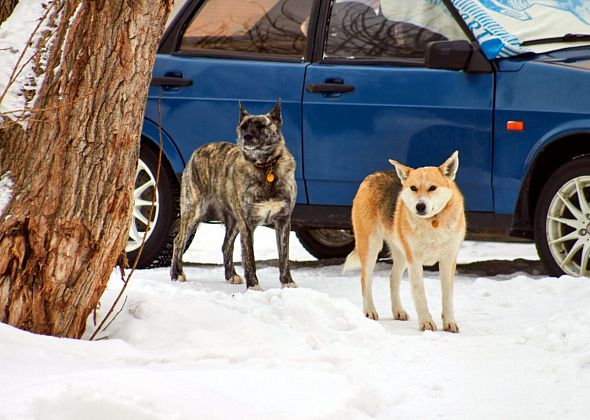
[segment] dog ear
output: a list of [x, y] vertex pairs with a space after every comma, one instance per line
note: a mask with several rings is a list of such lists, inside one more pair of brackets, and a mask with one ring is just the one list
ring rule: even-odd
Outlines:
[[403, 182], [408, 178], [409, 174], [413, 169], [398, 162], [394, 160], [390, 159], [389, 158], [389, 163], [393, 165], [400, 180]]
[[239, 122], [241, 123], [244, 119], [246, 117], [250, 115], [244, 106], [242, 102], [243, 101], [239, 101], [239, 107], [240, 113]]
[[279, 99], [272, 110], [267, 114], [269, 118], [279, 125], [283, 124], [282, 123], [281, 108], [281, 99]]
[[441, 173], [452, 181], [454, 181], [459, 165], [458, 151], [455, 151], [443, 164], [438, 167]]

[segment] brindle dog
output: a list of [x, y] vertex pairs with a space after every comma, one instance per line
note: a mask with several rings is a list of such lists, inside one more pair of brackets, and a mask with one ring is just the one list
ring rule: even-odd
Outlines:
[[206, 144], [194, 152], [182, 176], [180, 204], [181, 214], [179, 231], [175, 239], [171, 269], [171, 280], [186, 281], [186, 276], [183, 271], [182, 256], [189, 238], [195, 233], [199, 223], [206, 220], [220, 220], [227, 226], [222, 248], [226, 280], [235, 284], [243, 283], [243, 279], [236, 273], [233, 262], [233, 249], [235, 240], [239, 232], [241, 238], [242, 260], [247, 289], [261, 290], [256, 274], [255, 259], [253, 251], [253, 231], [259, 225], [274, 224], [279, 256], [280, 281], [282, 287], [297, 287], [290, 274], [288, 253], [291, 213], [295, 203], [297, 192], [294, 175], [295, 160], [287, 148], [281, 130], [282, 120], [279, 100], [270, 113], [263, 115], [250, 115], [241, 102], [239, 123], [237, 127], [237, 144], [219, 142]]

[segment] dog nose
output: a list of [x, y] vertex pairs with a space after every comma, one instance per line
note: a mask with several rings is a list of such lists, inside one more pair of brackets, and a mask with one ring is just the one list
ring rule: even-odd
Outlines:
[[248, 133], [244, 135], [244, 140], [247, 142], [251, 141], [253, 137], [251, 134]]
[[422, 215], [423, 214], [425, 213], [426, 207], [425, 203], [421, 202], [420, 202], [416, 204], [416, 209], [417, 213]]

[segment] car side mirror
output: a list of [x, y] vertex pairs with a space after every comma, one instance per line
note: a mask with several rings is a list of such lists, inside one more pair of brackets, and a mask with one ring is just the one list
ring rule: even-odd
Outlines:
[[427, 68], [454, 70], [467, 70], [474, 49], [470, 42], [463, 40], [458, 40], [456, 41], [437, 41], [428, 43], [426, 50], [425, 64]]

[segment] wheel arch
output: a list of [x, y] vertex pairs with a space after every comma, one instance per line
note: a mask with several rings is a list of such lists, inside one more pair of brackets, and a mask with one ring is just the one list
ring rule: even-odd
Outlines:
[[[154, 177], [160, 149], [160, 137], [162, 141], [162, 156], [160, 174], [160, 181], [158, 187], [163, 195], [161, 204], [167, 208], [162, 212], [163, 218], [158, 217], [158, 221], [153, 232], [146, 241], [141, 255], [137, 263], [137, 268], [149, 268], [169, 265], [172, 254], [172, 242], [175, 235], [176, 221], [179, 216], [180, 176], [184, 168], [184, 161], [179, 151], [174, 143], [164, 130], [160, 130], [157, 125], [145, 118], [141, 136], [141, 151], [140, 158], [143, 154], [151, 164], [150, 170]], [[128, 261], [135, 261], [139, 250], [135, 248], [127, 251]]]
[[149, 147], [155, 151], [159, 151], [160, 135], [162, 136], [163, 155], [165, 163], [169, 165], [169, 169], [175, 174], [177, 179], [179, 180], [179, 176], [184, 170], [186, 163], [181, 154], [177, 146], [163, 128], [158, 127], [158, 124], [148, 119], [144, 119], [141, 137], [141, 145]]
[[[159, 195], [158, 203], [160, 211], [156, 219], [157, 223], [152, 225], [153, 231], [145, 241], [144, 247], [137, 263], [138, 268], [156, 267], [169, 265], [172, 254], [172, 242], [175, 235], [176, 223], [179, 213], [180, 180], [177, 172], [171, 162], [176, 162], [176, 168], [182, 160], [174, 145], [169, 138], [162, 132], [163, 153], [161, 161], [160, 174], [158, 186]], [[151, 177], [155, 178], [158, 162], [158, 157], [160, 150], [159, 142], [160, 132], [156, 131], [157, 137], [149, 135], [150, 131], [145, 129], [147, 124], [144, 123], [144, 129], [142, 133], [140, 157], [144, 163], [143, 172], [149, 172]], [[138, 256], [139, 251], [137, 247], [127, 250], [127, 256], [130, 262], [135, 261]], [[131, 225], [136, 227], [140, 236], [146, 233], [145, 227], [141, 228], [136, 225], [136, 217], [134, 208]], [[142, 212], [145, 218], [148, 219], [148, 215]], [[144, 198], [149, 202], [151, 197]], [[158, 139], [157, 143], [154, 138]]]
[[511, 236], [534, 239], [534, 218], [535, 210], [542, 188], [553, 173], [565, 163], [574, 159], [590, 155], [590, 121], [583, 130], [573, 130], [553, 135], [550, 135], [538, 142], [529, 154], [525, 163], [526, 174], [521, 187], [514, 214], [513, 224], [510, 232]]

